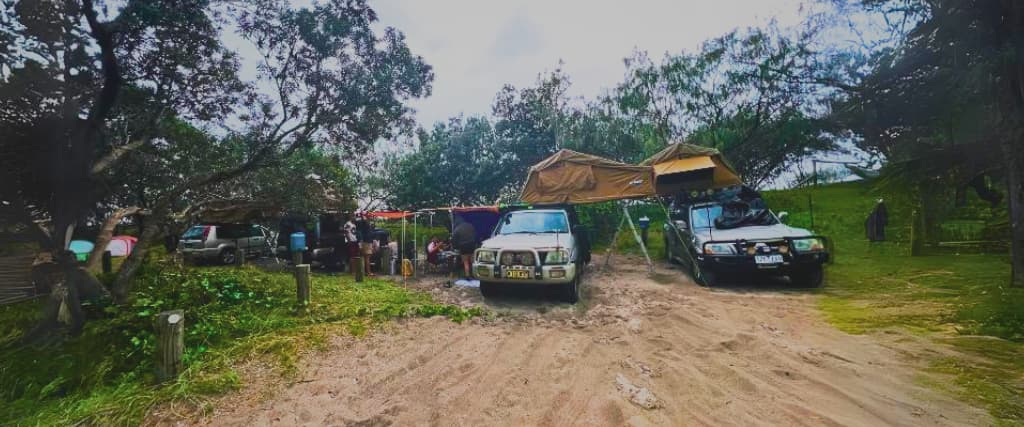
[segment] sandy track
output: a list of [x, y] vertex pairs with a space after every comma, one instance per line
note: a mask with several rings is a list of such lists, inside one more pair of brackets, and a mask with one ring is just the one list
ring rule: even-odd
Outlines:
[[[576, 308], [535, 301], [511, 299], [488, 305], [500, 315], [491, 320], [479, 319], [459, 325], [441, 318], [400, 321], [364, 339], [337, 337], [331, 351], [310, 355], [302, 372], [302, 381], [281, 389], [268, 398], [249, 390], [225, 398], [210, 417], [200, 421], [210, 425], [329, 425], [352, 426], [416, 425], [735, 425], [843, 425], [866, 426], [899, 425], [982, 425], [990, 419], [982, 412], [914, 384], [915, 365], [899, 354], [914, 350], [881, 345], [868, 336], [849, 336], [823, 323], [813, 306], [814, 297], [796, 292], [774, 291], [708, 290], [695, 286], [682, 273], [666, 270], [653, 280], [637, 267], [620, 267], [612, 274], [588, 275], [585, 303]], [[435, 283], [421, 283], [443, 300], [466, 305], [484, 304], [475, 289], [438, 289]]]

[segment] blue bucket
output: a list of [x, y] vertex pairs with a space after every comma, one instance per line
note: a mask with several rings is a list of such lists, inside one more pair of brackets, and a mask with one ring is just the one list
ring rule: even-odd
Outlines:
[[306, 249], [306, 238], [305, 233], [301, 232], [295, 232], [290, 235], [290, 248], [289, 248], [291, 252], [304, 252]]

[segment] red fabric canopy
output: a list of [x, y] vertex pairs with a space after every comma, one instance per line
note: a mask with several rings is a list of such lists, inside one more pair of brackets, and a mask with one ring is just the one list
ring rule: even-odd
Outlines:
[[365, 215], [370, 218], [385, 219], [400, 219], [410, 217], [414, 215], [412, 212], [398, 211], [377, 211], [373, 212], [366, 212]]

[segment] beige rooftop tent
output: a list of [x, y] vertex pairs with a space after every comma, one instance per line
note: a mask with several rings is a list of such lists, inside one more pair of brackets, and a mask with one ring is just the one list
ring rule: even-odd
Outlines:
[[669, 195], [688, 190], [702, 190], [712, 188], [721, 188], [742, 184], [741, 178], [716, 149], [685, 143], [674, 143], [641, 163], [642, 166], [653, 166], [657, 193], [661, 195]]
[[563, 149], [531, 167], [521, 195], [522, 201], [532, 204], [557, 204], [568, 203], [575, 204], [592, 203], [615, 200], [647, 197], [655, 195], [653, 167], [625, 164], [596, 156]]

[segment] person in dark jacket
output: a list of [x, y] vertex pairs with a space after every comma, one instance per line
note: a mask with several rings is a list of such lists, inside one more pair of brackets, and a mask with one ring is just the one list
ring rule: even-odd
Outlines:
[[471, 223], [458, 216], [454, 216], [454, 226], [452, 234], [452, 243], [456, 250], [460, 253], [465, 273], [467, 278], [472, 276], [471, 268], [472, 260], [477, 244], [477, 240], [475, 227]]
[[867, 219], [865, 224], [867, 237], [870, 242], [885, 241], [885, 228], [887, 225], [888, 218], [887, 209], [883, 199], [878, 199], [875, 207]]
[[365, 213], [357, 213], [357, 219], [355, 223], [357, 238], [359, 241], [359, 254], [363, 257], [363, 261], [364, 272], [366, 276], [373, 276], [370, 267], [370, 261], [373, 255], [373, 237], [370, 224], [366, 217]]

